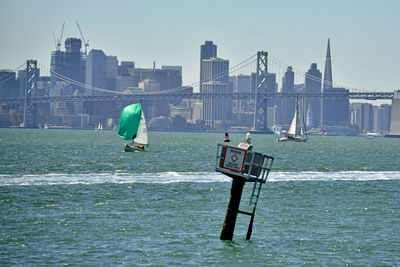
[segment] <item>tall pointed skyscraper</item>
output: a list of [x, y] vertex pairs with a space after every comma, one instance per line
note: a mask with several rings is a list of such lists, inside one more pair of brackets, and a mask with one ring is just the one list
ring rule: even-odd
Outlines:
[[[321, 98], [322, 106], [322, 121], [321, 125], [328, 126], [334, 126], [348, 124], [349, 122], [349, 101], [348, 97], [341, 99], [335, 99]], [[328, 38], [328, 43], [327, 50], [323, 84], [323, 93], [330, 93], [342, 95], [345, 95], [349, 93], [349, 89], [333, 87], [332, 78], [331, 54], [330, 51], [330, 41]]]
[[[331, 62], [330, 43], [330, 39], [328, 38], [327, 52], [326, 55], [325, 67], [323, 79], [322, 89], [322, 93], [325, 93], [333, 87], [332, 80], [332, 69]], [[327, 104], [325, 99], [321, 98], [321, 104], [320, 125], [326, 125], [327, 121], [326, 116], [327, 116], [327, 112], [326, 108]]]
[[323, 81], [323, 89], [324, 93], [327, 89], [331, 89], [333, 87], [332, 82], [333, 82], [332, 77], [331, 55], [330, 50], [330, 39], [328, 38], [327, 52], [326, 55], [325, 67]]

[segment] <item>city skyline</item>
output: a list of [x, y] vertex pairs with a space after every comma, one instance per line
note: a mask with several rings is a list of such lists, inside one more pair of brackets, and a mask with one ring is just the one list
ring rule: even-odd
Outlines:
[[[323, 68], [325, 59], [326, 43], [330, 37], [334, 77], [333, 82], [346, 86], [369, 90], [395, 90], [399, 88], [397, 78], [400, 73], [397, 63], [400, 59], [400, 55], [395, 53], [400, 43], [400, 37], [394, 33], [400, 24], [396, 12], [400, 6], [398, 1], [386, 1], [382, 4], [372, 1], [336, 1], [335, 3], [306, 1], [301, 3], [294, 1], [279, 3], [260, 1], [251, 1], [245, 4], [226, 1], [211, 2], [207, 1], [189, 3], [177, 1], [147, 3], [134, 1], [119, 1], [117, 7], [106, 1], [97, 1], [95, 6], [77, 1], [70, 1], [68, 5], [59, 6], [64, 2], [44, 0], [38, 3], [22, 1], [10, 1], [0, 12], [2, 47], [0, 54], [0, 69], [13, 69], [31, 58], [37, 59], [40, 65], [50, 66], [50, 52], [55, 50], [52, 31], [58, 39], [63, 22], [66, 22], [63, 38], [74, 37], [81, 38], [75, 21], [79, 21], [85, 38], [89, 43], [88, 49], [101, 49], [108, 55], [117, 56], [119, 61], [135, 61], [136, 67], [151, 68], [154, 60], [158, 67], [162, 65], [182, 65], [183, 85], [198, 82], [200, 73], [198, 61], [200, 54], [200, 45], [206, 40], [211, 40], [218, 46], [219, 56], [230, 61], [232, 66], [262, 50], [306, 73], [311, 63], [317, 63], [319, 69]], [[245, 71], [234, 74], [250, 74]], [[211, 7], [214, 12], [206, 12]]]

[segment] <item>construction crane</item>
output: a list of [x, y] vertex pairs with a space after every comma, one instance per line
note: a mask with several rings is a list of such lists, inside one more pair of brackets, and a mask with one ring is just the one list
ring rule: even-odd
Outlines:
[[89, 40], [85, 41], [84, 37], [79, 24], [77, 20], [76, 22], [77, 26], [79, 30], [82, 40], [85, 46], [85, 55], [87, 55], [87, 48], [89, 45]]
[[55, 32], [52, 32], [53, 38], [55, 43], [56, 51], [60, 51], [62, 38], [65, 24], [65, 22], [63, 22], [62, 30], [61, 31], [60, 38], [56, 40], [54, 33]]

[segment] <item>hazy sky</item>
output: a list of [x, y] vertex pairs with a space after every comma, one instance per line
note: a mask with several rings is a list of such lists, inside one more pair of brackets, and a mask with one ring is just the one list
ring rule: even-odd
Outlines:
[[[137, 67], [144, 68], [152, 67], [152, 62], [156, 60], [156, 67], [163, 65], [183, 65], [183, 83], [188, 84], [199, 81], [199, 64], [200, 46], [206, 40], [212, 40], [218, 47], [218, 57], [229, 60], [231, 67], [262, 50], [267, 51], [272, 56], [301, 70], [307, 71], [313, 61], [323, 73], [326, 52], [327, 38], [331, 39], [332, 70], [334, 83], [356, 88], [372, 90], [391, 90], [400, 89], [400, 0], [394, 0], [284, 0], [280, 1], [254, 0], [239, 1], [231, 0], [163, 0], [139, 1], [117, 0], [110, 1], [98, 0], [36, 0], [0, 0], [1, 7], [0, 12], [0, 69], [14, 69], [29, 59], [37, 59], [40, 65], [49, 67], [50, 55], [55, 48], [52, 32], [58, 37], [65, 20], [64, 40], [68, 37], [81, 37], [74, 21], [78, 21], [89, 44], [89, 49], [101, 49], [108, 55], [117, 56], [119, 61], [135, 61]], [[255, 65], [234, 74], [248, 74], [255, 69]], [[42, 71], [42, 75], [49, 74]]]

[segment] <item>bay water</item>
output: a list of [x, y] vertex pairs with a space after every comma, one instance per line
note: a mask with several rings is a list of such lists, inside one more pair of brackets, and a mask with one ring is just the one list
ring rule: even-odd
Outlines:
[[[189, 133], [149, 132], [150, 145], [146, 152], [123, 153], [123, 142], [114, 131], [101, 131], [14, 129], [0, 129], [0, 266], [75, 265], [182, 266], [228, 266], [349, 265], [398, 266], [400, 262], [400, 139], [348, 137], [325, 137], [313, 136], [305, 143], [278, 143], [273, 135], [252, 135], [253, 150], [275, 157], [267, 183], [263, 185], [256, 212], [251, 241], [245, 241], [249, 216], [238, 214], [233, 241], [223, 241], [219, 239], [227, 205], [232, 179], [214, 171], [217, 144], [223, 141], [224, 133]], [[246, 184], [242, 197], [241, 210], [247, 211], [252, 184]], [[231, 146], [244, 141], [245, 134], [230, 134]]]

